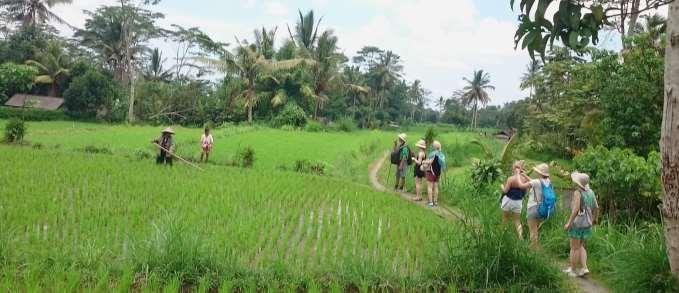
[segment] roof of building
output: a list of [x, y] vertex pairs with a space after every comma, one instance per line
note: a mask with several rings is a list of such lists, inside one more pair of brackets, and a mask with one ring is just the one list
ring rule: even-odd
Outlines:
[[19, 107], [28, 107], [41, 109], [48, 110], [56, 110], [60, 108], [64, 103], [64, 99], [56, 97], [41, 96], [22, 94], [16, 94], [6, 102], [4, 106]]

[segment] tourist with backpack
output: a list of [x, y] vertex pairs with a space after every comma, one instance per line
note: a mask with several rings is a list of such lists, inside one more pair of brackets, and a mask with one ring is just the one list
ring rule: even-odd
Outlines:
[[426, 167], [423, 167], [423, 164], [426, 159], [426, 142], [423, 140], [419, 140], [415, 146], [419, 149], [417, 156], [412, 158], [412, 160], [414, 163], [414, 174], [416, 190], [416, 197], [412, 200], [417, 201], [422, 201], [421, 191], [422, 187], [423, 179], [426, 175]]
[[421, 168], [425, 171], [425, 175], [427, 179], [428, 187], [428, 197], [429, 201], [428, 206], [433, 207], [438, 206], [439, 188], [439, 182], [442, 175], [446, 168], [446, 163], [445, 156], [442, 151], [442, 144], [438, 141], [434, 141], [432, 144], [433, 151], [429, 154], [428, 159], [424, 161]]
[[527, 220], [529, 228], [530, 239], [532, 248], [539, 248], [539, 228], [542, 222], [554, 215], [555, 211], [557, 198], [550, 180], [549, 165], [543, 163], [538, 165], [533, 168], [533, 171], [538, 175], [538, 179], [534, 179], [530, 180], [531, 189], [527, 203]]
[[[570, 174], [573, 182], [577, 186], [577, 190], [573, 194], [571, 204], [571, 212], [567, 222], [563, 228], [567, 231], [570, 239], [570, 267], [562, 271], [572, 277], [580, 277], [589, 274], [587, 263], [587, 252], [585, 246], [586, 240], [590, 238], [592, 234], [592, 227], [597, 224], [598, 209], [599, 209], [596, 197], [589, 185], [590, 178], [587, 174], [576, 172]], [[577, 269], [579, 263], [581, 269]]]
[[523, 240], [523, 229], [520, 218], [523, 206], [523, 199], [526, 193], [531, 186], [530, 179], [525, 175], [524, 166], [524, 161], [516, 161], [512, 167], [512, 175], [507, 180], [505, 184], [501, 185], [502, 194], [500, 207], [502, 211], [502, 222], [505, 227], [510, 218], [511, 218], [515, 226], [519, 238]]
[[410, 162], [412, 155], [407, 145], [407, 136], [404, 132], [398, 135], [398, 139], [394, 143], [394, 147], [391, 154], [391, 163], [397, 166], [395, 188], [394, 186], [395, 191], [400, 190], [405, 192], [405, 187], [407, 168]]

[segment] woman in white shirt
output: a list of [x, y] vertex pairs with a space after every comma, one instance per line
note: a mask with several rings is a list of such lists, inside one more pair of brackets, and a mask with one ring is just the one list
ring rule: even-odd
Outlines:
[[534, 249], [539, 247], [539, 239], [538, 235], [540, 224], [544, 221], [539, 214], [538, 209], [539, 203], [543, 202], [543, 186], [547, 187], [551, 186], [549, 171], [549, 165], [543, 163], [533, 168], [533, 171], [538, 174], [539, 178], [530, 180], [532, 190], [529, 194], [527, 205], [527, 220], [529, 229], [531, 245]]

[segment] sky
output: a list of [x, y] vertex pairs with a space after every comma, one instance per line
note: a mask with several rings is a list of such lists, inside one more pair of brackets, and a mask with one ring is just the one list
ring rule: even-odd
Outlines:
[[[288, 36], [287, 25], [293, 26], [298, 16], [298, 9], [304, 12], [311, 9], [323, 17], [321, 28], [334, 30], [339, 39], [339, 48], [350, 58], [364, 46], [375, 46], [393, 51], [402, 57], [406, 80], [420, 79], [424, 87], [432, 92], [431, 99], [451, 96], [454, 91], [465, 86], [462, 78], [471, 76], [474, 70], [482, 69], [490, 74], [492, 83], [497, 89], [491, 93], [493, 106], [524, 98], [528, 94], [519, 89], [520, 79], [529, 60], [526, 51], [515, 50], [513, 39], [517, 24], [516, 13], [510, 9], [508, 0], [240, 0], [164, 0], [151, 9], [165, 14], [165, 19], [159, 23], [164, 27], [176, 24], [186, 27], [198, 27], [218, 41], [233, 43], [236, 36], [240, 39], [252, 39], [254, 29], [264, 26], [268, 28], [278, 27], [278, 45]], [[93, 10], [102, 5], [116, 5], [114, 0], [77, 0], [71, 5], [54, 7], [55, 12], [75, 27], [83, 27], [86, 19], [83, 10]], [[600, 46], [615, 46], [618, 38], [611, 33], [602, 32], [600, 36], [603, 40]], [[165, 56], [172, 56], [175, 49], [171, 44], [159, 45]]]

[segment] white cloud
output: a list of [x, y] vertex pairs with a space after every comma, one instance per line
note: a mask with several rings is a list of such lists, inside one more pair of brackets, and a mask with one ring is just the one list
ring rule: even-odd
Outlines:
[[289, 11], [288, 7], [280, 2], [276, 1], [268, 1], [263, 4], [264, 13], [267, 15], [278, 17], [283, 17], [289, 15]]
[[513, 39], [516, 23], [482, 16], [472, 0], [459, 0], [455, 1], [439, 0], [420, 1], [410, 0], [370, 0], [370, 5], [375, 5], [382, 14], [374, 17], [366, 23], [354, 29], [346, 29], [338, 28], [339, 41], [346, 54], [352, 55], [364, 45], [373, 45], [392, 50], [403, 57], [407, 77], [411, 80], [420, 78], [426, 87], [432, 90], [432, 96], [450, 96], [455, 89], [459, 88], [461, 77], [470, 75], [474, 69], [485, 69], [490, 72], [502, 98], [498, 98], [497, 103], [523, 96], [518, 87], [518, 80], [526, 58], [525, 52], [515, 51]]

